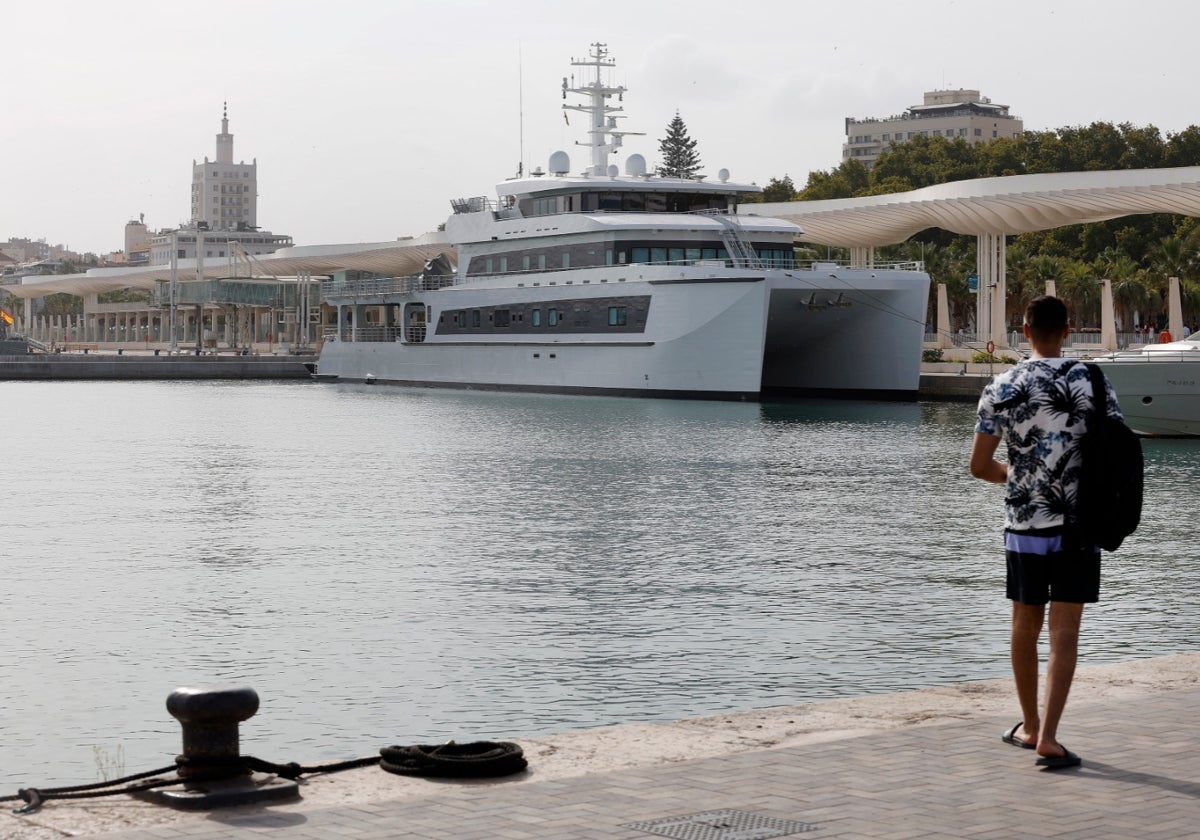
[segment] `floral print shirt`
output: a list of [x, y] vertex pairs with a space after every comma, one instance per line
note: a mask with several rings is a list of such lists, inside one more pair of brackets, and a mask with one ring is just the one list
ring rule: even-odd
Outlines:
[[[1086, 365], [1067, 358], [1027, 360], [997, 377], [985, 387], [978, 405], [975, 432], [999, 436], [1007, 446], [1008, 471], [1005, 527], [1010, 530], [1023, 531], [1061, 526], [1073, 508], [1077, 488], [1079, 461], [1075, 441], [1084, 433], [1092, 406], [1092, 386]], [[1114, 391], [1105, 378], [1108, 415], [1123, 418]]]

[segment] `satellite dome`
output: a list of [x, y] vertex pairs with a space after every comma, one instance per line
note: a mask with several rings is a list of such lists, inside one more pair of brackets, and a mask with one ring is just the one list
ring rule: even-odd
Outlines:
[[625, 163], [626, 174], [630, 176], [642, 176], [646, 174], [646, 160], [641, 154], [635, 153], [628, 156]]
[[556, 151], [550, 156], [548, 166], [550, 172], [555, 175], [562, 175], [567, 174], [570, 170], [570, 159], [568, 154], [564, 151]]
[[721, 168], [718, 173], [718, 178], [722, 183], [727, 182], [730, 176], [729, 170], [725, 168]]
[[616, 178], [619, 174], [619, 167], [614, 164], [610, 164], [607, 168], [607, 175], [611, 178]]

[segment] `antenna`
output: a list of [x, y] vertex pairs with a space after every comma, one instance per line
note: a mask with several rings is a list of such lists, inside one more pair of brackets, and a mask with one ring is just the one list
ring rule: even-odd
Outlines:
[[518, 87], [519, 109], [519, 155], [518, 178], [523, 174], [524, 168], [523, 131], [523, 71], [522, 48], [520, 41], [518, 43]]

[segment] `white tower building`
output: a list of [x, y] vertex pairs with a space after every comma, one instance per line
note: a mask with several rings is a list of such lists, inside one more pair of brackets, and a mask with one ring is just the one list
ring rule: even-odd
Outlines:
[[202, 163], [193, 162], [191, 206], [191, 220], [193, 224], [205, 223], [209, 230], [217, 231], [253, 229], [257, 227], [257, 161], [233, 163], [233, 136], [229, 131], [227, 106], [223, 106], [221, 131], [216, 137], [216, 159], [211, 161], [206, 157]]
[[259, 230], [257, 220], [257, 161], [234, 163], [233, 136], [229, 130], [227, 104], [223, 104], [221, 131], [216, 137], [216, 157], [212, 161], [206, 156], [202, 162], [193, 161], [190, 222], [175, 231], [161, 231], [152, 238], [150, 264], [164, 265], [171, 261], [173, 250], [176, 259], [227, 259], [233, 256], [233, 242], [242, 251], [252, 255], [271, 253], [280, 248], [292, 245], [291, 237]]

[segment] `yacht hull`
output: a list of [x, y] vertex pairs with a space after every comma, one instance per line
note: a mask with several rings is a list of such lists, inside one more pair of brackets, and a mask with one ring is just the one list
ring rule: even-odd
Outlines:
[[1114, 388], [1127, 424], [1137, 433], [1153, 436], [1200, 436], [1200, 357], [1200, 353], [1193, 350], [1174, 354], [1162, 353], [1120, 354], [1097, 360]]
[[[402, 309], [414, 303], [428, 308], [430, 329], [416, 342], [402, 330], [390, 341], [363, 341], [354, 330], [343, 331], [323, 345], [315, 376], [321, 380], [421, 386], [700, 399], [757, 399], [766, 394], [816, 394], [915, 400], [929, 277], [909, 270], [767, 271], [629, 266], [620, 278], [610, 270], [583, 270], [560, 273], [552, 285], [501, 281], [448, 287], [424, 293], [388, 296], [361, 304]], [[501, 305], [525, 312], [555, 304], [617, 303], [625, 299], [648, 301], [644, 326], [639, 330], [579, 332], [555, 336], [523, 326], [508, 333], [464, 335], [441, 329], [455, 313]]]

